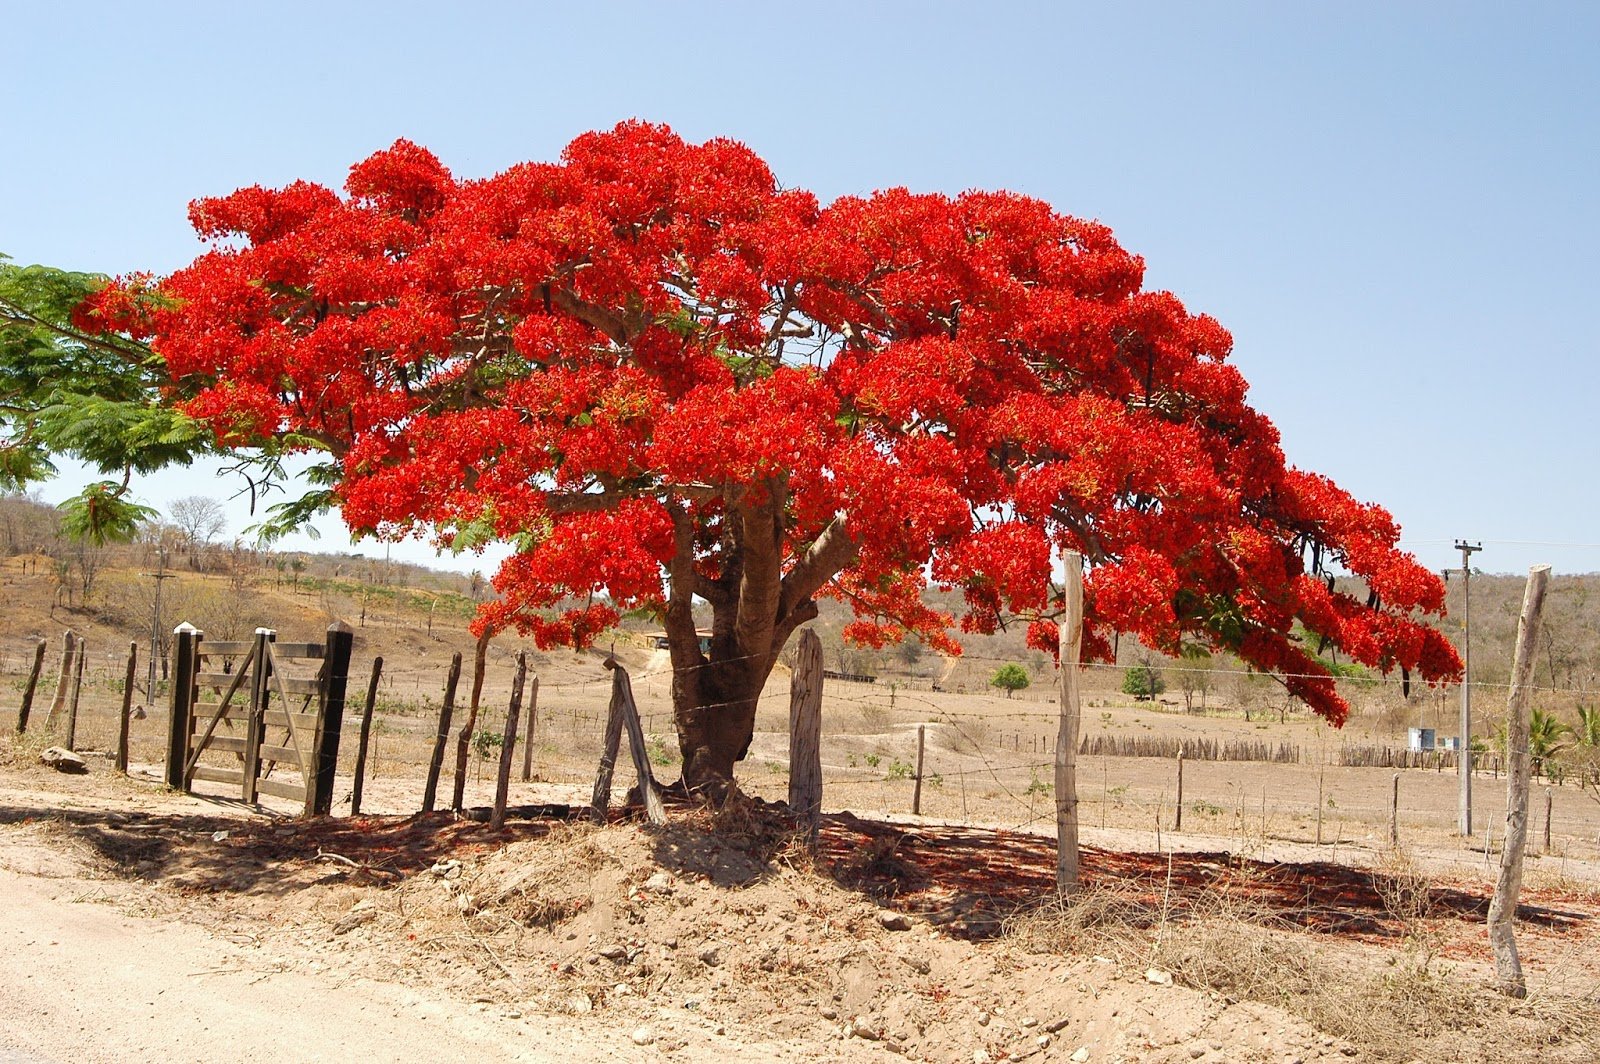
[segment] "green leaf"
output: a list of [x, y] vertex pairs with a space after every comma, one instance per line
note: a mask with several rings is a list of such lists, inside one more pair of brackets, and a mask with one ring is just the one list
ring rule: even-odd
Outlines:
[[140, 525], [158, 517], [159, 513], [153, 508], [139, 504], [126, 497], [124, 487], [112, 481], [99, 481], [87, 485], [80, 494], [60, 504], [58, 508], [63, 514], [62, 529], [71, 538], [99, 546], [114, 542], [129, 542], [137, 535]]

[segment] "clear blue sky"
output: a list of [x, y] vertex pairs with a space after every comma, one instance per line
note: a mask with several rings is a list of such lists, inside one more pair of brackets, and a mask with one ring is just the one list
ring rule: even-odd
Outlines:
[[[763, 154], [783, 181], [830, 197], [901, 184], [921, 190], [1009, 187], [1106, 223], [1148, 263], [1148, 279], [1229, 326], [1256, 405], [1279, 424], [1291, 460], [1393, 510], [1425, 564], [1452, 564], [1454, 536], [1485, 539], [1482, 568], [1510, 572], [1544, 560], [1567, 572], [1600, 570], [1600, 547], [1520, 544], [1600, 544], [1596, 294], [1600, 286], [1599, 6], [1587, 4], [971, 4], [77, 4], [67, 7], [5, 2], [8, 101], [0, 115], [0, 249], [18, 260], [109, 272], [176, 269], [199, 251], [184, 213], [192, 197], [305, 177], [339, 187], [349, 165], [403, 135], [432, 148], [459, 176], [487, 175], [519, 160], [552, 158], [574, 134], [636, 116], [669, 123], [690, 138], [731, 135]], [[150, 482], [146, 501], [229, 491], [203, 471]]]

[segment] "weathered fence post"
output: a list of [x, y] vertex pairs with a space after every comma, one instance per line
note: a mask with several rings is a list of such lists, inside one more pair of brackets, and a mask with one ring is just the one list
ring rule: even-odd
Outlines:
[[527, 717], [526, 736], [524, 744], [521, 782], [530, 782], [532, 777], [533, 755], [538, 715], [538, 702], [539, 676], [535, 672], [528, 679]]
[[1543, 841], [1543, 852], [1547, 854], [1551, 851], [1551, 836], [1552, 828], [1551, 824], [1553, 807], [1553, 796], [1552, 789], [1547, 785], [1545, 795], [1545, 811]]
[[376, 656], [373, 660], [368, 690], [359, 731], [358, 749], [355, 763], [351, 805], [351, 816], [357, 816], [360, 812], [370, 737], [370, 728], [383, 666], [383, 656]]
[[197, 656], [197, 646], [201, 633], [186, 621], [175, 629], [168, 744], [166, 762], [165, 782], [170, 787], [180, 790], [187, 790], [186, 772], [194, 695], [193, 678]]
[[1180, 743], [1177, 754], [1176, 803], [1174, 831], [1182, 831], [1183, 810], [1184, 768], [1185, 754], [1184, 747]]
[[[255, 670], [253, 675], [250, 708], [246, 723], [245, 749], [243, 759], [242, 801], [253, 804], [257, 799], [257, 788], [260, 771], [260, 750], [265, 734], [265, 711], [269, 699], [272, 659], [267, 645], [275, 641], [276, 633], [273, 629], [258, 627], [255, 631], [253, 651]], [[308, 798], [314, 789], [314, 780], [305, 780]], [[288, 712], [290, 707], [284, 706], [284, 711]], [[179, 676], [174, 682], [182, 682]]]
[[513, 682], [502, 741], [494, 804], [490, 824], [495, 829], [503, 828], [512, 765], [517, 737], [522, 698], [527, 674], [526, 652], [518, 652]]
[[129, 738], [130, 721], [137, 663], [137, 641], [130, 641], [123, 694], [119, 717], [115, 769], [126, 776], [128, 770]]
[[423, 813], [432, 812], [435, 807], [438, 782], [448, 743], [455, 699], [463, 661], [461, 652], [454, 652], [447, 676], [434, 748], [430, 760], [422, 807]]
[[808, 844], [815, 844], [823, 786], [820, 755], [821, 709], [823, 689], [823, 655], [820, 639], [810, 627], [802, 630], [796, 652], [795, 664], [791, 676], [790, 725], [790, 773], [788, 803], [792, 813], [798, 817]]
[[336, 622], [327, 629], [324, 654], [325, 681], [316, 739], [316, 774], [314, 785], [308, 788], [305, 812], [310, 815], [329, 815], [331, 811], [346, 698], [349, 667], [353, 646], [354, 633], [350, 626], [341, 621]]
[[1079, 816], [1076, 781], [1080, 718], [1078, 667], [1083, 624], [1082, 555], [1068, 551], [1065, 555], [1065, 610], [1059, 629], [1061, 700], [1055, 769], [1058, 842], [1056, 883], [1059, 891], [1074, 891], [1079, 883]]
[[36, 643], [33, 662], [20, 706], [15, 732], [20, 735], [25, 733], [31, 711], [37, 684], [46, 652], [47, 640], [39, 638]]
[[472, 684], [467, 718], [457, 737], [455, 776], [451, 807], [458, 812], [463, 809], [469, 750], [477, 720], [486, 667], [486, 658], [491, 632], [487, 629], [479, 638], [475, 648]]
[[626, 671], [612, 658], [605, 661], [605, 667], [613, 671], [613, 691], [605, 732], [603, 753], [592, 798], [593, 812], [597, 819], [603, 820], [609, 804], [611, 783], [623, 728], [628, 728], [631, 754], [641, 796], [649, 823], [665, 824], [665, 811], [655, 782], [645, 746], [642, 727], [632, 693], [630, 679]]
[[45, 722], [46, 731], [53, 730], [57, 725], [59, 718], [64, 711], [70, 687], [71, 670], [78, 636], [69, 628], [64, 632], [63, 645], [56, 687]]
[[66, 737], [65, 735], [65, 745], [68, 750], [75, 750], [76, 728], [87, 649], [87, 640], [80, 638], [76, 649], [71, 690], [68, 700]]
[[920, 810], [923, 776], [925, 744], [925, 725], [919, 724], [917, 728], [917, 747], [913, 804], [913, 815], [920, 815]]
[[1400, 773], [1394, 773], [1392, 780], [1392, 790], [1390, 814], [1390, 842], [1392, 847], [1397, 847], [1399, 843], [1398, 828], [1398, 815], [1400, 780]]
[[1506, 824], [1500, 871], [1489, 913], [1489, 933], [1499, 990], [1518, 999], [1526, 996], [1526, 986], [1514, 936], [1514, 918], [1520, 893], [1527, 828], [1530, 773], [1528, 708], [1535, 652], [1550, 567], [1543, 565], [1530, 568], [1520, 619], [1507, 710], [1507, 747], [1509, 754]]

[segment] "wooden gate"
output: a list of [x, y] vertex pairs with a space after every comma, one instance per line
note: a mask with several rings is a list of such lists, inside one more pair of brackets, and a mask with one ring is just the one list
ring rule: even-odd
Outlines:
[[231, 785], [243, 801], [255, 803], [261, 793], [303, 802], [305, 814], [330, 813], [353, 633], [346, 624], [330, 626], [324, 643], [279, 643], [273, 630], [259, 628], [251, 641], [206, 641], [202, 633], [186, 625], [178, 627], [174, 656], [172, 709], [167, 760], [167, 784], [188, 792], [196, 780]]

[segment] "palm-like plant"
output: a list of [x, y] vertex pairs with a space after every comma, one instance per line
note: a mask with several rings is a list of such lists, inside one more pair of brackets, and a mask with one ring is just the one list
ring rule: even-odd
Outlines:
[[1529, 753], [1535, 773], [1542, 771], [1550, 759], [1570, 745], [1566, 740], [1574, 734], [1572, 727], [1559, 719], [1553, 713], [1536, 708], [1531, 711], [1529, 726]]

